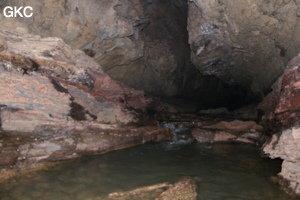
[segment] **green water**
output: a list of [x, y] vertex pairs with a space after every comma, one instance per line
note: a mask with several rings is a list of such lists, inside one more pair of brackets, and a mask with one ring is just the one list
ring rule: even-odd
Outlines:
[[270, 181], [270, 177], [276, 175], [280, 170], [281, 161], [277, 160], [273, 160], [265, 158], [261, 158], [257, 147], [248, 145], [206, 145], [194, 143], [188, 145], [174, 144], [169, 142], [161, 143], [148, 144], [95, 156], [90, 156], [74, 160], [68, 162], [17, 180], [17, 184], [8, 188], [0, 185], [0, 200], [82, 200], [107, 194], [111, 192], [131, 190], [143, 186], [165, 182], [175, 182], [180, 178], [186, 176], [194, 177], [198, 186], [198, 200], [289, 200], [294, 199], [282, 192], [277, 184]]

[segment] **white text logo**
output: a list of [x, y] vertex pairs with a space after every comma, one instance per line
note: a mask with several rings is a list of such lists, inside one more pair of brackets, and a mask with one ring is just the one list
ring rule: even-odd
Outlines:
[[[28, 17], [26, 18], [32, 17], [33, 13], [32, 14], [33, 8], [29, 6], [27, 6], [23, 8], [23, 6], [19, 7], [16, 7], [6, 6], [3, 11], [4, 16], [9, 18], [12, 17]], [[28, 11], [29, 10], [31, 11]]]

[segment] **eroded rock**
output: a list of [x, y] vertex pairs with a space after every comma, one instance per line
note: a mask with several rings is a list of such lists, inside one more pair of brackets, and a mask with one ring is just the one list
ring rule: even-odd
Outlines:
[[194, 181], [190, 178], [183, 178], [177, 182], [166, 191], [161, 194], [160, 195], [160, 196], [155, 199], [157, 200], [196, 200], [197, 196], [197, 187]]
[[197, 187], [193, 180], [190, 178], [183, 178], [177, 182], [173, 184], [163, 183], [150, 186], [148, 186], [125, 192], [118, 192], [109, 194], [108, 196], [95, 198], [91, 199], [86, 199], [89, 200], [142, 200], [140, 199], [147, 200], [196, 200], [197, 194], [197, 190], [196, 192]]
[[148, 186], [140, 188], [130, 191], [124, 192], [120, 192], [112, 193], [105, 197], [101, 197], [90, 199], [86, 199], [89, 200], [141, 200], [139, 199], [148, 200], [153, 200], [164, 191], [168, 189], [171, 185], [171, 184], [166, 183], [162, 183], [156, 185]]
[[300, 128], [297, 126], [285, 130], [278, 134], [274, 134], [269, 142], [265, 144], [263, 150], [265, 154], [272, 158], [280, 158], [284, 160], [282, 165], [282, 169], [279, 175], [286, 181], [280, 183], [286, 183], [282, 186], [286, 187], [287, 186], [291, 192], [295, 193], [300, 196], [300, 189], [299, 185], [300, 181], [300, 152], [298, 151], [300, 144]]

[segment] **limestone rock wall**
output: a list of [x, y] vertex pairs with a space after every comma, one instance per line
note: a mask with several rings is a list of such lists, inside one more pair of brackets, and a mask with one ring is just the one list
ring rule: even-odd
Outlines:
[[172, 138], [167, 128], [124, 126], [134, 124], [143, 119], [152, 102], [151, 98], [145, 98], [144, 91], [136, 90], [110, 78], [94, 60], [79, 50], [75, 50], [58, 38], [42, 38], [38, 36], [26, 34], [18, 34], [14, 32], [0, 31], [0, 171], [0, 178], [8, 178], [25, 170], [31, 170], [48, 161], [56, 161], [75, 158], [88, 154], [98, 154], [152, 141], [168, 140]]
[[78, 50], [74, 50], [60, 39], [56, 38], [40, 38], [40, 36], [24, 35], [20, 35], [7, 32], [0, 32], [1, 44], [2, 50], [0, 53], [0, 75], [1, 79], [0, 83], [1, 91], [0, 101], [1, 107], [1, 120], [2, 128], [7, 131], [15, 131], [30, 132], [34, 130], [36, 126], [47, 121], [70, 120], [80, 120], [94, 121], [102, 123], [124, 124], [136, 122], [140, 119], [136, 110], [141, 113], [146, 111], [152, 100], [144, 98], [144, 92], [135, 90], [111, 79], [94, 60]]
[[[243, 87], [248, 93], [249, 99], [261, 99], [269, 90], [274, 81], [283, 73], [286, 63], [299, 52], [299, 1], [288, 0], [284, 1], [234, 0], [217, 1], [199, 0], [190, 1], [180, 0], [168, 0], [164, 1], [154, 0], [94, 0], [84, 1], [76, 0], [72, 1], [62, 0], [14, 0], [0, 2], [1, 8], [8, 5], [15, 6], [31, 5], [35, 11], [32, 18], [4, 18], [3, 14], [0, 15], [1, 29], [15, 32], [36, 34], [45, 37], [53, 36], [61, 38], [75, 49], [80, 49], [97, 61], [110, 76], [137, 89], [142, 89], [151, 94], [163, 96], [193, 96], [207, 102], [211, 99], [217, 101], [220, 90], [222, 98], [216, 103], [229, 101], [234, 92], [241, 93], [241, 91], [226, 87], [226, 85], [237, 85]], [[213, 76], [217, 78], [202, 76]]]
[[103, 0], [99, 1], [93, 0], [84, 1], [78, 0], [71, 1], [63, 0], [44, 0], [40, 1], [32, 0], [14, 0], [10, 1], [0, 1], [0, 8], [7, 6], [22, 6], [29, 5], [33, 7], [33, 16], [29, 18], [6, 18], [0, 13], [1, 29], [22, 34], [28, 33], [45, 37], [58, 37], [75, 49], [80, 49], [95, 60], [109, 76], [137, 89], [141, 89], [153, 95], [164, 96], [178, 96], [200, 100], [205, 104], [212, 104], [216, 106], [225, 106], [230, 100], [231, 94], [230, 89], [218, 79], [214, 77], [204, 77], [190, 62], [190, 48], [188, 44], [187, 19], [187, 4], [185, 0]]
[[34, 13], [33, 18], [26, 18], [8, 19], [1, 16], [0, 19], [2, 21], [1, 28], [5, 30], [29, 33], [49, 37], [59, 37], [74, 48], [83, 50], [87, 54], [94, 58], [111, 77], [121, 81], [138, 89], [143, 89], [150, 93], [158, 95], [174, 95], [178, 93], [182, 79], [181, 75], [184, 65], [189, 64], [189, 47], [187, 43], [187, 34], [185, 27], [186, 4], [181, 0], [172, 1], [146, 0], [117, 0], [85, 1], [77, 0], [73, 1], [61, 0], [44, 0], [40, 1], [32, 0], [13, 0], [8, 3], [4, 1], [0, 3], [3, 7], [9, 5], [29, 5], [33, 7]]
[[262, 98], [277, 78], [283, 73], [286, 63], [299, 52], [299, 24], [298, 26], [299, 1], [293, 1], [289, 0], [285, 1], [235, 0], [216, 1], [204, 0], [195, 0], [189, 3], [188, 29], [189, 33], [189, 42], [191, 50], [191, 61], [203, 74], [210, 75], [215, 75], [227, 83], [241, 85], [247, 89], [255, 98]]
[[300, 57], [296, 55], [288, 64], [284, 73], [273, 86], [273, 91], [266, 96], [259, 106], [259, 107], [264, 113], [261, 123], [268, 126], [270, 132], [274, 133], [271, 138], [270, 141], [265, 144], [263, 149], [264, 153], [273, 158], [279, 158], [283, 159], [282, 169], [279, 175], [283, 178], [282, 184], [290, 190], [300, 196], [300, 189], [298, 186], [300, 182], [300, 172], [299, 174], [300, 159], [299, 148], [300, 142], [299, 119], [300, 115], [299, 110], [300, 106], [299, 102], [300, 96], [299, 84], [300, 78]]

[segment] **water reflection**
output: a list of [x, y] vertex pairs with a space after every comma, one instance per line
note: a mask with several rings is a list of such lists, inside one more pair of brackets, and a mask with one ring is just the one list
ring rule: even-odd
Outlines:
[[9, 188], [1, 187], [0, 194], [1, 200], [74, 200], [82, 200], [107, 194], [111, 192], [131, 190], [142, 186], [154, 184], [162, 182], [174, 182], [184, 176], [190, 176], [195, 178], [198, 186], [198, 200], [221, 200], [228, 199], [232, 200], [236, 199], [267, 200], [289, 200], [293, 199], [280, 190], [278, 185], [270, 181], [270, 177], [276, 175], [280, 170], [281, 161], [262, 158], [259, 157], [259, 151], [256, 146], [244, 145], [230, 145], [226, 144], [212, 145], [203, 145], [195, 143], [191, 143], [188, 145], [180, 145], [168, 142], [143, 145], [118, 151], [111, 152], [104, 155], [94, 156], [90, 156], [67, 162], [62, 165], [53, 167], [48, 170], [36, 173], [18, 180], [18, 184]]

